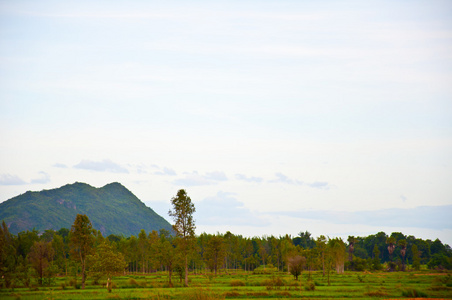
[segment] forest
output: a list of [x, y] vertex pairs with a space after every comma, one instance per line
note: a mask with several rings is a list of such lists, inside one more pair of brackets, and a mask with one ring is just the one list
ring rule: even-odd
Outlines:
[[[275, 268], [281, 271], [288, 271], [288, 257], [299, 255], [306, 258], [304, 270], [322, 270], [322, 257], [332, 255], [333, 244], [337, 244], [339, 253], [334, 254], [334, 271], [349, 270], [361, 271], [366, 270], [381, 270], [385, 269], [402, 270], [407, 268], [418, 269], [424, 264], [431, 269], [452, 269], [452, 251], [449, 245], [444, 245], [438, 238], [434, 241], [421, 239], [395, 232], [390, 235], [382, 232], [364, 237], [349, 237], [347, 241], [337, 238], [330, 239], [322, 236], [315, 239], [306, 231], [293, 238], [289, 235], [279, 236], [245, 237], [228, 232], [224, 234], [211, 234], [203, 233], [195, 237], [189, 264], [190, 272], [225, 272], [230, 269], [241, 269], [247, 271], [254, 271], [260, 268]], [[14, 285], [30, 285], [32, 276], [41, 284], [50, 284], [54, 276], [76, 274], [81, 272], [80, 262], [75, 251], [76, 245], [71, 242], [71, 231], [65, 227], [57, 231], [48, 230], [41, 234], [37, 230], [21, 232], [16, 235], [10, 234], [4, 221], [0, 233], [1, 275], [3, 279], [2, 286], [7, 287]], [[148, 273], [163, 271], [183, 274], [181, 258], [179, 254], [180, 238], [172, 235], [167, 230], [154, 231], [147, 233], [143, 230], [136, 236], [125, 237], [112, 234], [104, 238], [99, 231], [93, 230], [90, 234], [91, 244], [89, 252], [94, 260], [95, 253], [103, 247], [107, 247], [124, 261], [124, 273]]]
[[350, 272], [393, 272], [416, 271], [427, 268], [431, 270], [452, 270], [452, 249], [438, 240], [424, 240], [395, 231], [389, 235], [383, 232], [363, 237], [349, 236], [347, 240], [322, 236], [315, 238], [307, 231], [301, 231], [298, 236], [283, 235], [279, 236], [244, 237], [230, 232], [213, 234], [203, 233], [199, 235], [194, 234], [195, 226], [193, 216], [195, 209], [193, 204], [183, 189], [172, 199], [173, 209], [169, 214], [174, 220], [173, 231], [164, 230], [147, 232], [143, 229], [135, 236], [124, 236], [112, 234], [105, 237], [97, 230], [93, 228], [88, 216], [78, 214], [71, 229], [62, 228], [57, 231], [47, 230], [41, 233], [36, 230], [20, 232], [16, 235], [10, 233], [4, 220], [0, 229], [0, 270], [2, 288], [52, 286], [59, 277], [74, 278], [72, 284], [76, 288], [84, 289], [88, 276], [94, 285], [101, 280], [106, 280], [106, 287], [110, 292], [114, 285], [110, 282], [114, 275], [123, 275], [164, 273], [168, 287], [173, 287], [176, 281], [185, 286], [189, 285], [188, 275], [207, 274], [214, 276], [236, 272], [244, 272], [248, 274], [268, 274], [275, 272], [291, 274], [296, 281], [302, 273], [309, 275], [316, 272], [327, 277], [330, 286], [330, 276]]

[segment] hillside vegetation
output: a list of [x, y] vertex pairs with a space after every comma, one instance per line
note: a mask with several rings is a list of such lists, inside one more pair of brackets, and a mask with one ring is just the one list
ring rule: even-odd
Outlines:
[[56, 189], [33, 192], [29, 191], [6, 201], [0, 204], [0, 220], [4, 220], [12, 234], [16, 234], [22, 231], [35, 229], [41, 232], [49, 229], [58, 230], [62, 228], [70, 228], [77, 214], [85, 214], [89, 216], [94, 228], [101, 231], [104, 236], [112, 234], [128, 236], [138, 234], [142, 228], [148, 231], [164, 229], [171, 230], [171, 225], [164, 219], [143, 203], [129, 190], [119, 183], [111, 183], [101, 188], [96, 188], [84, 183], [77, 182]]

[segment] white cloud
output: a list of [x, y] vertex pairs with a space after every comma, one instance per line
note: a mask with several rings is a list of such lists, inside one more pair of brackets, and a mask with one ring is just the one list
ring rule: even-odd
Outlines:
[[33, 184], [45, 184], [50, 182], [50, 175], [46, 173], [41, 171], [40, 173], [39, 171], [40, 177], [38, 178], [32, 179], [31, 182]]
[[234, 193], [229, 193], [220, 191], [214, 196], [205, 198], [205, 199], [196, 203], [196, 211], [195, 218], [197, 223], [201, 225], [214, 225], [219, 226], [223, 225], [244, 226], [252, 226], [259, 227], [266, 226], [270, 224], [266, 219], [254, 213], [244, 206], [244, 203], [237, 200]]
[[155, 172], [153, 173], [156, 175], [163, 175], [172, 176], [176, 176], [177, 174], [174, 170], [166, 167], [164, 167], [163, 170]]
[[64, 169], [68, 168], [68, 166], [64, 164], [60, 163], [56, 163], [52, 166], [56, 168], [60, 168]]
[[215, 182], [208, 179], [206, 177], [199, 174], [196, 171], [191, 173], [186, 173], [184, 178], [180, 178], [173, 181], [173, 184], [179, 186], [190, 186], [188, 187], [194, 186], [198, 186], [215, 184]]
[[191, 186], [214, 185], [219, 183], [223, 181], [227, 181], [227, 177], [224, 173], [219, 171], [209, 172], [204, 175], [199, 174], [197, 171], [194, 171], [190, 173], [185, 173], [185, 177], [174, 180], [173, 183], [174, 185], [183, 186]]
[[243, 174], [236, 174], [235, 177], [238, 180], [246, 181], [247, 182], [251, 182], [260, 183], [264, 180], [263, 179], [262, 177], [257, 177], [253, 176], [249, 177]]
[[0, 185], [6, 186], [9, 185], [22, 185], [27, 184], [24, 180], [19, 177], [15, 175], [7, 174], [3, 174], [1, 175], [0, 176]]
[[74, 168], [88, 170], [100, 172], [124, 173], [129, 173], [129, 171], [125, 168], [107, 159], [103, 159], [105, 160], [99, 161], [83, 160], [78, 164], [74, 166]]
[[285, 175], [279, 172], [274, 175], [278, 178], [276, 179], [271, 180], [268, 182], [275, 183], [283, 183], [293, 185], [303, 185], [303, 182], [300, 181], [295, 179], [292, 179]]
[[214, 172], [210, 172], [206, 173], [205, 178], [209, 180], [220, 181], [224, 181], [228, 180], [228, 179], [224, 173], [225, 172], [215, 171]]

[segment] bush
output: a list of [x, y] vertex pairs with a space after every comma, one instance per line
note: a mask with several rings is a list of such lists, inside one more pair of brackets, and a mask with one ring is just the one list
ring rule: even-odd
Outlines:
[[231, 286], [235, 287], [236, 286], [245, 286], [245, 283], [241, 280], [231, 280], [231, 283], [230, 281]]
[[253, 270], [253, 274], [270, 274], [278, 271], [276, 267], [275, 267], [271, 264], [269, 264], [264, 267], [265, 266], [260, 266], [257, 268]]
[[129, 278], [127, 281], [127, 284], [131, 286], [137, 286], [139, 285], [137, 281], [133, 278]]
[[315, 285], [313, 281], [311, 280], [310, 280], [306, 283], [305, 288], [305, 290], [308, 291], [314, 291], [315, 289]]
[[69, 285], [73, 286], [75, 289], [77, 282], [76, 278], [71, 278], [69, 282]]
[[385, 291], [379, 290], [375, 290], [377, 291], [371, 291], [364, 293], [365, 296], [374, 297], [384, 297], [388, 295]]
[[231, 292], [225, 292], [224, 295], [225, 297], [230, 298], [235, 298], [240, 297], [240, 294], [239, 293], [234, 291], [229, 291]]
[[270, 279], [266, 279], [262, 281], [260, 285], [262, 286], [266, 286], [267, 290], [278, 289], [280, 289], [280, 287], [285, 285], [285, 282], [279, 277], [273, 277]]
[[213, 291], [200, 288], [201, 289], [196, 289], [185, 292], [179, 295], [178, 299], [191, 300], [210, 300], [225, 299], [225, 296], [213, 292]]
[[402, 291], [402, 295], [405, 297], [414, 297], [412, 298], [419, 297], [427, 297], [429, 296], [425, 293], [416, 289], [412, 288], [408, 288]]

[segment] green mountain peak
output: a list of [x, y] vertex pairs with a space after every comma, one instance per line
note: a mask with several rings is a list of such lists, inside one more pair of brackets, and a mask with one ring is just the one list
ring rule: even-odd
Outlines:
[[101, 231], [104, 236], [114, 234], [128, 236], [138, 234], [140, 230], [144, 229], [148, 232], [162, 229], [171, 230], [171, 225], [164, 219], [138, 199], [134, 194], [121, 184], [117, 182], [110, 183], [100, 188], [93, 187], [85, 183], [77, 182], [65, 185], [59, 188], [37, 192], [30, 191], [0, 203], [0, 219], [5, 221], [11, 233], [16, 234], [21, 231], [36, 229], [42, 231], [49, 229], [58, 230], [62, 228], [70, 228], [74, 221], [77, 214], [86, 214], [92, 222], [94, 228]]

